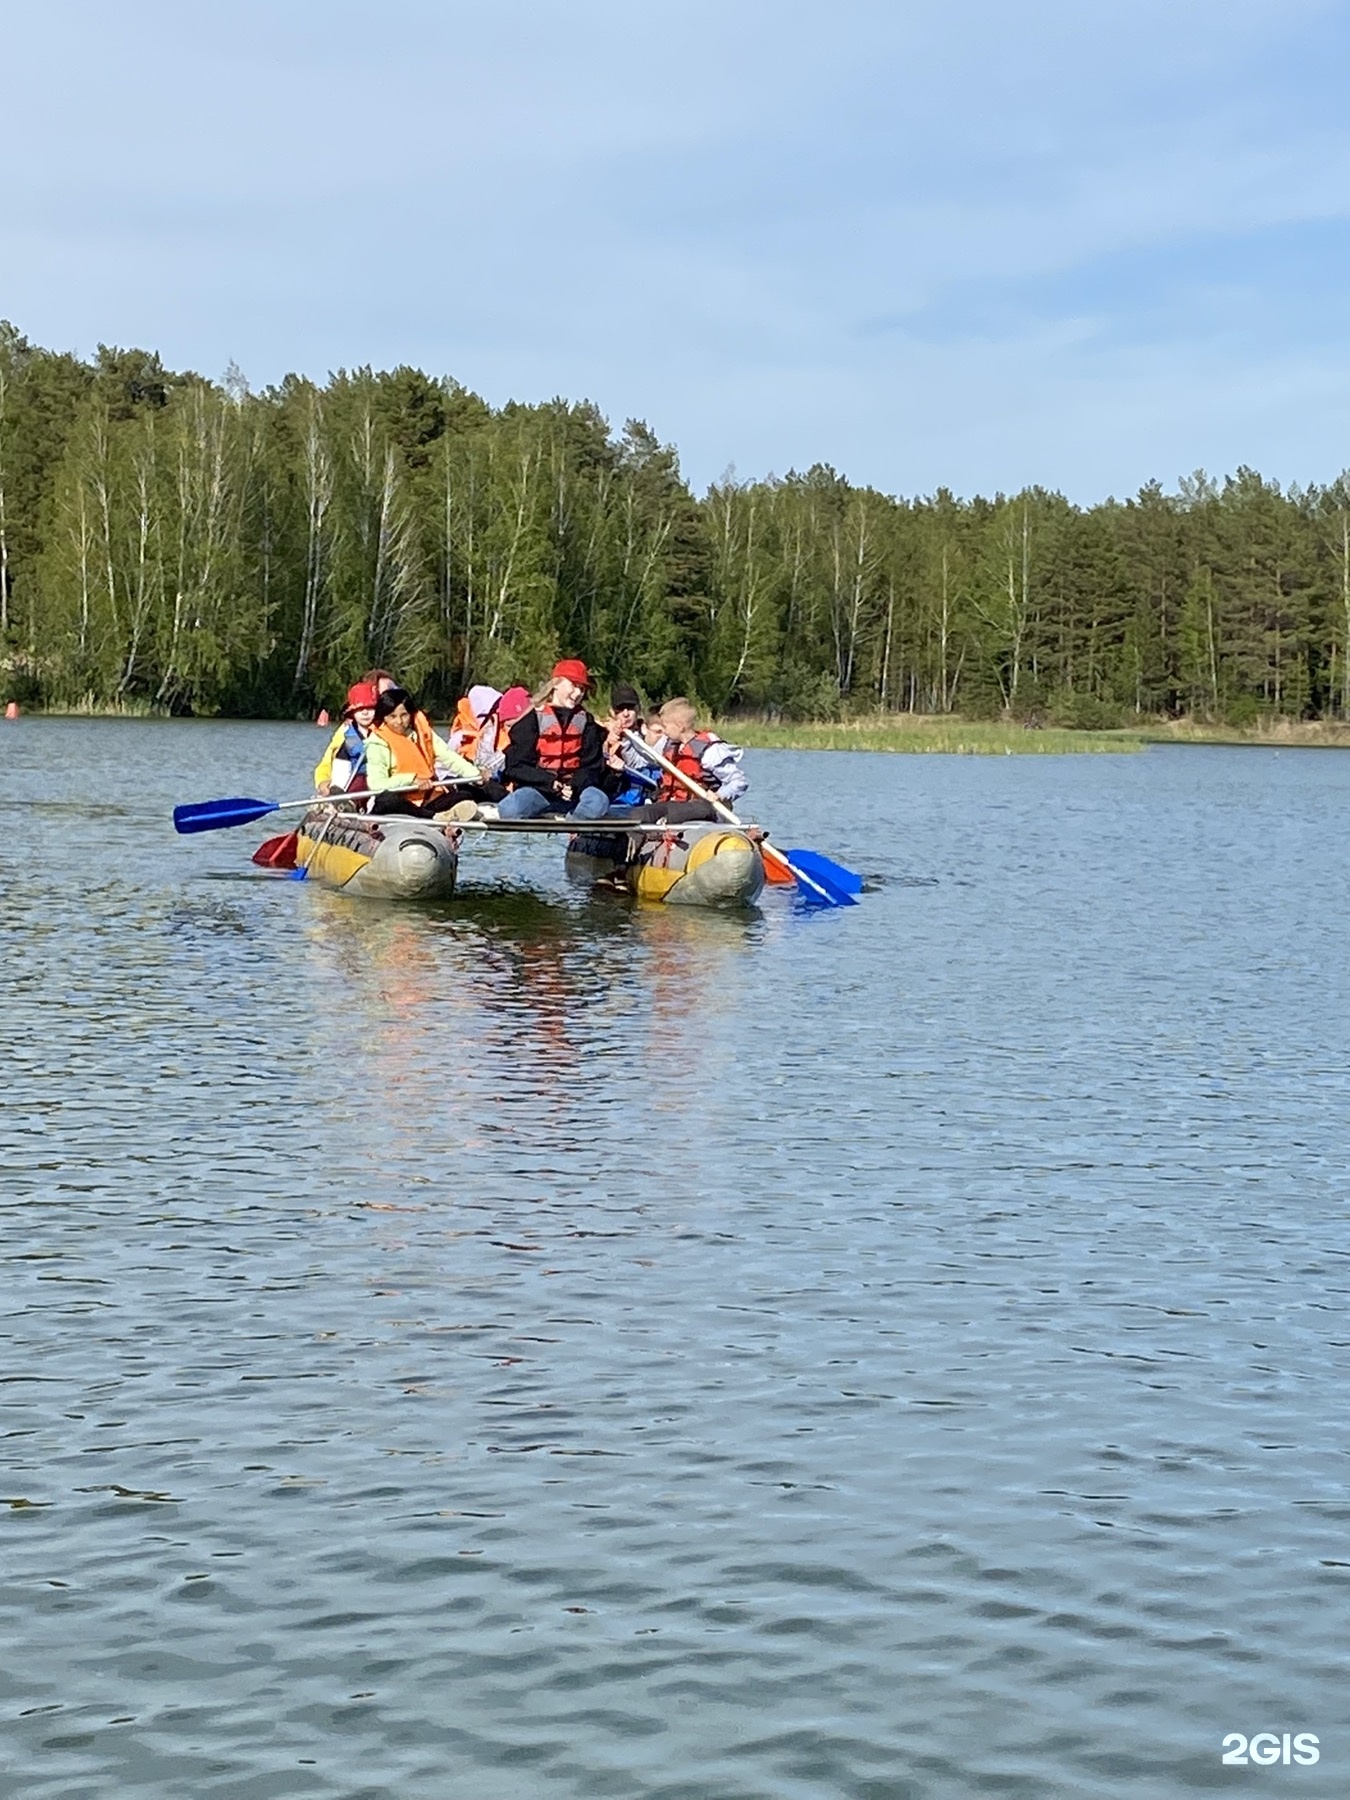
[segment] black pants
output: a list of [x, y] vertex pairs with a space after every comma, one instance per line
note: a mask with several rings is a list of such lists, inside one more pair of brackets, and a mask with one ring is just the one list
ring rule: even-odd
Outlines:
[[449, 796], [443, 795], [432, 800], [418, 800], [413, 795], [395, 790], [375, 794], [370, 811], [374, 814], [406, 816], [429, 819], [452, 802]]
[[450, 797], [451, 805], [456, 800], [468, 798], [481, 803], [485, 802], [495, 804], [504, 799], [510, 790], [500, 781], [488, 777], [479, 783], [465, 784], [456, 784]]
[[697, 800], [646, 803], [629, 808], [619, 809], [614, 816], [631, 819], [637, 823], [654, 823], [665, 822], [675, 825], [699, 822], [716, 822], [720, 816], [710, 803]]
[[434, 799], [418, 799], [413, 794], [398, 790], [389, 790], [375, 796], [372, 811], [377, 814], [431, 818], [460, 800], [467, 799], [496, 804], [508, 791], [503, 784], [494, 780], [488, 780], [481, 783], [456, 784]]

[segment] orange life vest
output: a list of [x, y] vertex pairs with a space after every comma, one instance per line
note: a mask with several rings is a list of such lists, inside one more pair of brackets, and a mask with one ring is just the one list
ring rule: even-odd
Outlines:
[[564, 781], [581, 767], [584, 732], [590, 717], [583, 708], [577, 708], [568, 724], [564, 725], [552, 707], [545, 704], [537, 709], [539, 721], [537, 765], [550, 773], [556, 781]]
[[466, 694], [458, 700], [455, 715], [449, 732], [449, 743], [468, 760], [473, 761], [483, 725], [474, 713]]
[[[450, 734], [450, 743], [465, 759], [483, 766], [487, 759], [486, 752], [503, 753], [509, 737], [509, 729], [500, 723], [495, 710], [484, 720], [478, 720], [465, 696], [458, 703]], [[484, 753], [480, 762], [480, 752]]]
[[[413, 720], [414, 735], [409, 737], [383, 723], [375, 727], [375, 733], [389, 746], [393, 768], [396, 773], [412, 775], [415, 785], [433, 782], [435, 774], [435, 755], [431, 726], [424, 714], [418, 711]], [[416, 796], [419, 804], [436, 798], [446, 790], [428, 786]]]
[[[682, 772], [709, 790], [715, 792], [718, 783], [703, 770], [702, 757], [712, 744], [721, 741], [714, 732], [696, 732], [687, 742], [665, 750], [666, 759], [674, 763]], [[663, 771], [656, 797], [656, 801], [687, 800], [696, 797], [667, 771]]]

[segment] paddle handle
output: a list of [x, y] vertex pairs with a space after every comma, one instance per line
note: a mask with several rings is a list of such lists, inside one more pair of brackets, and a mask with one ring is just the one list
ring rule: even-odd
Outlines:
[[[742, 822], [730, 807], [634, 732], [626, 730], [623, 735], [631, 744], [678, 781], [698, 799], [710, 805], [728, 823], [741, 828]], [[794, 866], [787, 856], [764, 838], [757, 846], [761, 852], [789, 871], [798, 883], [809, 888], [830, 905], [836, 904], [833, 897], [809, 876]]]

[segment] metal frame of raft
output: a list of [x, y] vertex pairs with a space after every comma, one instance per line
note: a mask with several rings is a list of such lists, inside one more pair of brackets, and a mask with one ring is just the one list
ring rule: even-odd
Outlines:
[[[494, 832], [562, 832], [577, 836], [601, 833], [616, 835], [672, 835], [688, 829], [690, 824], [624, 822], [606, 817], [593, 821], [564, 817], [512, 820], [446, 821], [446, 829]], [[368, 815], [374, 817], [387, 817], [396, 815]]]

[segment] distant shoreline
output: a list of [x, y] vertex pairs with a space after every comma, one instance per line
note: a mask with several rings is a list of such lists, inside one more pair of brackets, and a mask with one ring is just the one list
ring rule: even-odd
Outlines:
[[1350, 748], [1350, 722], [1272, 720], [1246, 729], [1192, 720], [1147, 720], [1134, 727], [1104, 730], [1029, 725], [1012, 721], [971, 720], [942, 715], [892, 714], [831, 723], [777, 722], [743, 719], [719, 721], [719, 730], [749, 748], [841, 750], [942, 754], [1043, 754], [1134, 753], [1156, 744], [1220, 745], [1277, 748]]
[[[910, 754], [958, 754], [962, 755], [1136, 753], [1152, 745], [1169, 744], [1292, 749], [1350, 749], [1350, 722], [1275, 719], [1244, 728], [1189, 719], [1141, 721], [1137, 726], [1107, 730], [970, 719], [955, 715], [891, 714], [835, 722], [773, 721], [745, 717], [716, 720], [716, 728], [724, 736], [751, 749], [858, 751]], [[253, 719], [223, 715], [177, 719], [148, 709], [55, 707], [26, 710], [20, 717], [153, 722], [293, 724], [317, 725], [318, 721], [292, 718]]]

